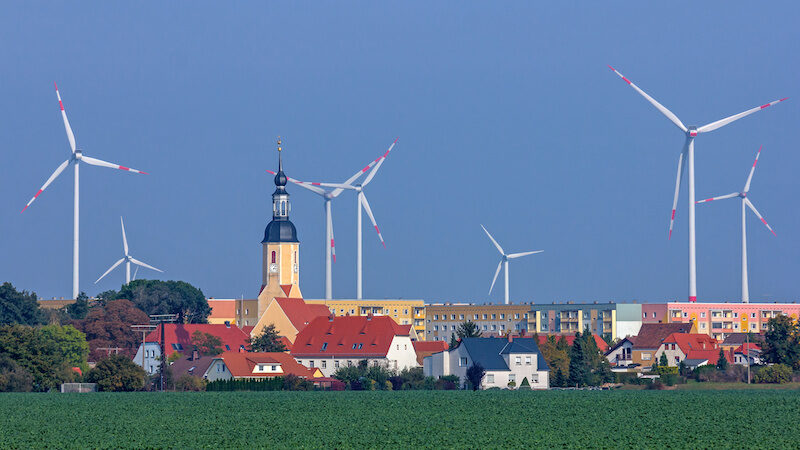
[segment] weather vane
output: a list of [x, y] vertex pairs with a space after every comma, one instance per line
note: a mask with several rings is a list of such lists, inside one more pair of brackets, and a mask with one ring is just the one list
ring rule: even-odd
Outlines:
[[279, 135], [277, 142], [278, 147], [278, 151], [281, 152], [282, 150], [281, 143], [281, 139]]

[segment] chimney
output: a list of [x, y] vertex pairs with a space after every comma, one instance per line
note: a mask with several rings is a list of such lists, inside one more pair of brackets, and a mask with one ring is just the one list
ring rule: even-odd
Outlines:
[[330, 313], [328, 317], [329, 321], [329, 322], [333, 322], [334, 320], [334, 314], [332, 313]]
[[199, 359], [199, 351], [195, 348], [192, 352], [192, 361], [195, 361]]
[[373, 314], [372, 313], [368, 313], [366, 317], [366, 318], [367, 321], [371, 321], [373, 317]]
[[231, 326], [231, 325], [230, 321], [225, 321], [224, 323], [226, 327], [226, 328], [230, 328]]
[[513, 336], [511, 332], [510, 331], [507, 335], [507, 339], [509, 343], [513, 342]]

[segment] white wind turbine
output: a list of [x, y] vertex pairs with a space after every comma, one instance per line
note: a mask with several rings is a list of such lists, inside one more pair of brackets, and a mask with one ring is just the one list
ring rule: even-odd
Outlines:
[[510, 304], [509, 295], [509, 275], [508, 260], [543, 252], [543, 250], [523, 252], [520, 253], [506, 254], [503, 249], [482, 224], [481, 227], [500, 253], [502, 257], [499, 263], [489, 290], [489, 294], [491, 294], [497, 278], [502, 267], [504, 269], [505, 285], [505, 304]]
[[788, 98], [783, 98], [745, 111], [700, 127], [692, 126], [686, 127], [677, 116], [650, 96], [612, 67], [607, 66], [613, 71], [657, 109], [682, 131], [687, 135], [684, 147], [679, 157], [672, 211], [669, 230], [669, 238], [671, 238], [683, 168], [683, 161], [685, 157], [688, 161], [688, 199], [689, 211], [688, 215], [689, 239], [689, 302], [696, 302], [697, 298], [696, 279], [696, 263], [695, 196], [694, 140], [697, 135], [715, 130], [739, 119], [778, 103]]
[[74, 205], [73, 218], [74, 222], [73, 239], [73, 298], [77, 298], [80, 292], [79, 285], [79, 166], [81, 162], [91, 165], [118, 169], [143, 174], [147, 173], [138, 170], [82, 155], [82, 150], [76, 147], [76, 140], [68, 120], [57, 86], [55, 87], [60, 109], [71, 150], [70, 158], [60, 164], [57, 168], [22, 210], [23, 213], [33, 202], [64, 170], [69, 164], [73, 164], [74, 170]]
[[[125, 284], [131, 283], [131, 272], [130, 274], [131, 263], [143, 267], [163, 273], [163, 270], [153, 267], [130, 256], [124, 225], [122, 217], [120, 217], [122, 233], [124, 254], [123, 258], [114, 263], [103, 275], [94, 282], [96, 284], [109, 273], [122, 263], [126, 262], [126, 275]], [[137, 274], [138, 272], [138, 266], [137, 268]]]
[[736, 192], [729, 194], [699, 201], [696, 203], [704, 203], [716, 200], [738, 197], [741, 199], [742, 243], [742, 303], [749, 303], [749, 289], [748, 284], [747, 261], [746, 219], [746, 206], [750, 208], [753, 212], [769, 230], [776, 236], [775, 232], [757, 210], [748, 197], [751, 182], [761, 151], [761, 146], [758, 151], [742, 192]]
[[[343, 187], [338, 187], [328, 190], [321, 187], [329, 183], [307, 182], [288, 177], [289, 181], [297, 185], [309, 190], [322, 197], [324, 202], [325, 218], [325, 238], [324, 242], [325, 252], [325, 299], [332, 300], [332, 267], [331, 263], [336, 261], [331, 206], [332, 199], [336, 198], [347, 188]], [[352, 186], [356, 179], [373, 167], [389, 154], [396, 142], [396, 140], [383, 155], [371, 162], [344, 182], [342, 185]], [[266, 171], [274, 175], [275, 172], [268, 170]]]
[[325, 187], [352, 190], [356, 191], [357, 195], [357, 295], [357, 299], [362, 299], [362, 218], [361, 211], [363, 207], [370, 219], [376, 231], [381, 242], [385, 249], [385, 242], [380, 231], [363, 190], [372, 180], [399, 138], [394, 141], [383, 155], [364, 168], [361, 172], [365, 172], [375, 165], [362, 183], [352, 183], [339, 184], [331, 183], [319, 183], [315, 185]]

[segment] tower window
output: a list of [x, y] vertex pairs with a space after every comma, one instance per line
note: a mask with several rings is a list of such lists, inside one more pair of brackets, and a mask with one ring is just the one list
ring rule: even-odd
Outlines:
[[281, 201], [281, 210], [280, 215], [286, 215], [286, 203], [285, 201]]
[[272, 251], [271, 256], [271, 263], [276, 263], [276, 252], [274, 251]]

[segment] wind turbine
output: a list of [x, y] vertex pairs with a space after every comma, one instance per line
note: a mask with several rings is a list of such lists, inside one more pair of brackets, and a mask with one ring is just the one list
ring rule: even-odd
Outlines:
[[[325, 266], [326, 270], [325, 275], [325, 299], [332, 300], [332, 270], [331, 261], [335, 262], [335, 252], [334, 235], [332, 222], [331, 205], [332, 199], [336, 198], [347, 188], [341, 187], [330, 189], [324, 189], [320, 187], [327, 183], [308, 182], [302, 181], [288, 177], [289, 181], [308, 190], [322, 197], [324, 202], [325, 218], [326, 227], [324, 245], [325, 249]], [[397, 141], [396, 140], [383, 155], [371, 162], [348, 179], [342, 185], [350, 186], [364, 173], [371, 168], [388, 155]], [[266, 171], [274, 175], [275, 172], [268, 170]]]
[[357, 295], [357, 299], [362, 299], [362, 218], [361, 211], [363, 207], [370, 219], [376, 231], [381, 242], [385, 248], [385, 242], [379, 229], [367, 199], [363, 190], [372, 180], [399, 138], [394, 141], [383, 155], [361, 170], [362, 173], [367, 171], [374, 163], [374, 166], [362, 183], [346, 183], [342, 184], [328, 183], [319, 183], [318, 186], [351, 190], [356, 191], [357, 195]]
[[[130, 256], [124, 225], [122, 217], [120, 217], [122, 232], [124, 255], [121, 259], [116, 262], [99, 278], [94, 282], [96, 284], [109, 273], [122, 263], [126, 262], [126, 279], [125, 284], [130, 283], [131, 279], [131, 272], [130, 274], [131, 263], [143, 267], [163, 273], [163, 271], [138, 260]], [[137, 268], [137, 274], [138, 272], [138, 266]]]
[[750, 208], [753, 212], [769, 230], [776, 236], [775, 232], [757, 210], [748, 197], [751, 182], [761, 151], [761, 146], [758, 151], [742, 192], [736, 192], [729, 194], [698, 201], [697, 203], [704, 203], [712, 201], [737, 197], [741, 198], [742, 242], [742, 303], [749, 303], [749, 289], [748, 284], [747, 261], [746, 219], [746, 206]]
[[70, 158], [60, 164], [57, 168], [22, 210], [23, 213], [33, 202], [64, 170], [68, 165], [72, 164], [74, 168], [74, 205], [73, 218], [74, 222], [73, 243], [73, 298], [77, 298], [80, 292], [79, 285], [79, 166], [81, 162], [96, 166], [112, 168], [142, 174], [147, 174], [145, 172], [83, 155], [82, 150], [76, 147], [76, 142], [75, 137], [70, 125], [57, 87], [54, 83], [61, 113], [71, 150]]
[[523, 252], [520, 253], [506, 254], [503, 249], [482, 224], [481, 227], [498, 250], [502, 257], [499, 263], [489, 290], [489, 294], [491, 294], [497, 278], [502, 267], [504, 269], [505, 285], [505, 304], [510, 304], [509, 295], [509, 277], [508, 260], [543, 252], [543, 250]]
[[751, 114], [783, 101], [789, 97], [783, 98], [745, 111], [700, 127], [684, 125], [677, 116], [646, 93], [610, 65], [608, 67], [613, 71], [657, 109], [682, 131], [686, 136], [685, 145], [679, 157], [673, 203], [669, 232], [669, 238], [671, 238], [683, 168], [683, 161], [685, 157], [688, 161], [688, 194], [689, 218], [688, 222], [689, 232], [689, 302], [696, 302], [697, 298], [696, 279], [696, 259], [695, 204], [695, 179], [694, 156], [694, 139], [698, 134], [710, 132]]

